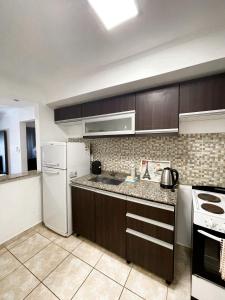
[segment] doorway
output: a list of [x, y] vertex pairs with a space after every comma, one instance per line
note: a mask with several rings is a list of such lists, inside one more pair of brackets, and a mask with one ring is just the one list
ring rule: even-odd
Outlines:
[[8, 158], [7, 141], [7, 131], [5, 130], [1, 130], [0, 133], [0, 175], [7, 175], [8, 173]]
[[33, 121], [29, 122], [26, 122], [26, 135], [27, 153], [27, 165], [28, 171], [35, 170], [37, 170], [37, 164], [36, 145], [36, 139], [35, 122]]

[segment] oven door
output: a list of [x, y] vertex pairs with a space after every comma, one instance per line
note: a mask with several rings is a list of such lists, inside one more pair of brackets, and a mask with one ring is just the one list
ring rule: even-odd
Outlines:
[[220, 242], [221, 238], [225, 239], [225, 234], [195, 225], [193, 227], [193, 251], [192, 270], [192, 274], [208, 280], [220, 286], [225, 287], [225, 281], [221, 279], [221, 275], [219, 271], [220, 267]]

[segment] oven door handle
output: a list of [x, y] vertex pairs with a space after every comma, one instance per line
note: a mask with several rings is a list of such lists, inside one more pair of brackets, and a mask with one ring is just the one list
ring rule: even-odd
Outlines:
[[199, 233], [203, 235], [216, 241], [221, 242], [222, 240], [222, 239], [215, 236], [206, 232], [201, 230], [197, 230], [198, 232]]

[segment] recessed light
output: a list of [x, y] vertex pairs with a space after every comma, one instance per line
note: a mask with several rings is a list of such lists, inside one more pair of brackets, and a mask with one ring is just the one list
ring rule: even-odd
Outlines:
[[126, 21], [138, 15], [138, 10], [136, 5], [135, 0], [88, 0], [89, 3], [95, 11], [107, 29], [109, 30]]

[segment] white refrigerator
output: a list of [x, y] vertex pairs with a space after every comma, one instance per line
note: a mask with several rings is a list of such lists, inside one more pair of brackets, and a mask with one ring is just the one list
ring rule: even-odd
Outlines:
[[42, 162], [43, 184], [43, 219], [45, 226], [63, 236], [68, 236], [72, 234], [72, 225], [71, 190], [70, 183], [72, 178], [83, 176], [90, 173], [90, 151], [86, 148], [84, 143], [73, 142], [69, 143], [61, 142], [50, 142], [42, 145]]

